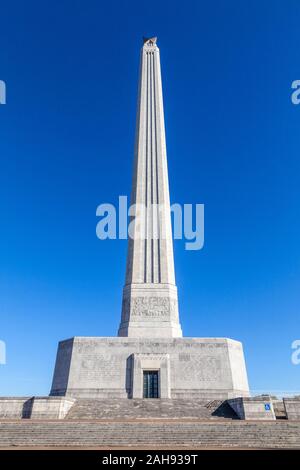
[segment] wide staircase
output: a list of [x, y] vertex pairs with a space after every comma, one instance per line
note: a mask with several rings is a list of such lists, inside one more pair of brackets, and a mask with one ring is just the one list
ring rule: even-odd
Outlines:
[[87, 419], [91, 420], [98, 419], [149, 419], [168, 418], [172, 419], [179, 418], [195, 418], [204, 420], [215, 419], [237, 419], [237, 416], [229, 405], [221, 400], [207, 401], [209, 400], [192, 400], [174, 399], [170, 400], [164, 399], [149, 399], [145, 400], [141, 399], [81, 399], [76, 401], [65, 418], [74, 420]]
[[206, 422], [199, 420], [170, 420], [166, 420], [98, 421], [94, 420], [84, 421], [67, 420], [55, 421], [39, 421], [23, 420], [12, 422], [0, 421], [0, 448], [7, 448], [48, 448], [74, 448], [78, 447], [111, 449], [115, 448], [168, 449], [185, 448], [189, 449], [218, 448], [254, 448], [258, 449], [293, 448], [300, 448], [300, 422], [279, 421], [267, 422], [249, 422], [234, 420], [211, 420]]
[[[116, 448], [165, 449], [188, 448], [192, 449], [209, 448], [300, 448], [300, 421], [293, 422], [283, 419], [272, 421], [240, 421], [227, 403], [220, 400], [174, 400], [152, 399], [143, 400], [95, 399], [77, 399], [63, 420], [0, 420], [0, 448], [75, 448], [79, 447], [112, 449]], [[278, 417], [283, 418], [280, 402], [276, 407]]]

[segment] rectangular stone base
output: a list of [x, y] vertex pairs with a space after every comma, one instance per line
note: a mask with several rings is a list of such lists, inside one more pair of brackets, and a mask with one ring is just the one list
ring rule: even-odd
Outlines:
[[57, 356], [51, 392], [52, 396], [64, 396], [94, 398], [143, 398], [143, 370], [157, 370], [159, 374], [159, 398], [196, 398], [223, 399], [241, 396], [249, 396], [249, 389], [243, 351], [241, 343], [230, 339], [218, 338], [171, 338], [143, 339], [123, 337], [76, 337], [59, 343]]
[[242, 345], [240, 342], [224, 338], [174, 338], [144, 339], [115, 337], [111, 338], [93, 337], [76, 337], [59, 343], [52, 387], [50, 395], [96, 398], [143, 398], [143, 370], [159, 370], [159, 380], [160, 398], [230, 398], [249, 395], [249, 389]]

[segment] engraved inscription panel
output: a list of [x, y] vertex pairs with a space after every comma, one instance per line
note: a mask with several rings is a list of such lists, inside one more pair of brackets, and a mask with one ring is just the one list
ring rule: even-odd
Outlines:
[[135, 321], [140, 319], [145, 320], [159, 319], [168, 320], [177, 320], [177, 300], [169, 297], [147, 296], [141, 296], [139, 297], [132, 297], [129, 301], [128, 297], [123, 299], [122, 314], [123, 321], [128, 321], [129, 318]]
[[222, 373], [221, 360], [218, 358], [209, 356], [207, 357], [201, 357], [197, 355], [183, 354], [179, 354], [178, 361], [179, 359], [179, 367], [182, 373], [175, 379], [180, 387], [181, 383], [186, 385], [188, 383], [192, 387], [199, 387], [199, 383], [207, 384], [211, 384], [216, 383], [220, 381], [222, 377]]
[[93, 356], [87, 353], [82, 360], [79, 375], [79, 380], [92, 386], [100, 387], [108, 384], [111, 386], [119, 386], [121, 378], [120, 373], [120, 355], [105, 354], [101, 354], [97, 353], [99, 354]]

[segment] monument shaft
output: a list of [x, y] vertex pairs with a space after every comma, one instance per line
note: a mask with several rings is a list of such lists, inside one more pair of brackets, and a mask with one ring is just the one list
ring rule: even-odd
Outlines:
[[135, 146], [135, 156], [131, 203], [133, 219], [132, 223], [133, 229], [129, 238], [128, 249], [125, 286], [123, 292], [122, 317], [118, 335], [134, 337], [182, 337], [178, 314], [178, 307], [177, 290], [175, 282], [168, 175], [165, 135], [162, 88], [159, 50], [156, 44], [156, 38], [152, 38], [145, 41], [141, 51]]

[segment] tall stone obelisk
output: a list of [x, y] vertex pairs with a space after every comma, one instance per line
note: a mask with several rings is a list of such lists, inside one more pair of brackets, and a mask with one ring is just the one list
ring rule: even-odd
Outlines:
[[141, 54], [135, 150], [135, 164], [131, 202], [133, 207], [128, 248], [126, 280], [123, 292], [122, 317], [117, 337], [75, 337], [59, 343], [51, 392], [53, 396], [66, 396], [80, 398], [123, 398], [200, 399], [216, 400], [250, 395], [243, 352], [242, 343], [226, 338], [183, 338], [178, 315], [177, 291], [175, 282], [166, 151], [159, 51], [156, 45], [156, 38], [145, 39]]
[[181, 337], [182, 333], [179, 321], [178, 308], [177, 288], [175, 282], [168, 175], [161, 76], [159, 49], [156, 44], [156, 38], [145, 39], [141, 52], [136, 131], [134, 165], [131, 202], [133, 219], [131, 223], [132, 229], [128, 244], [126, 280], [123, 292], [122, 313], [121, 323], [118, 332], [118, 336], [141, 337]]

